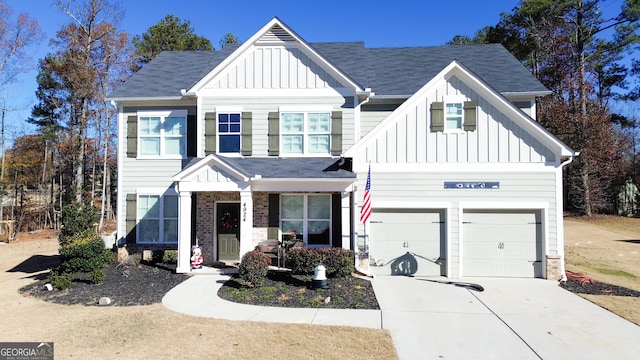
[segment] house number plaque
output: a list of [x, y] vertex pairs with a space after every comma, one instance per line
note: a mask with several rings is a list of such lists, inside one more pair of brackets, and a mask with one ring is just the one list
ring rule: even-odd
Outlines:
[[455, 181], [444, 181], [444, 189], [500, 189], [500, 182], [477, 182]]
[[247, 208], [246, 203], [247, 202], [243, 203], [242, 212], [242, 221], [245, 222], [246, 220]]

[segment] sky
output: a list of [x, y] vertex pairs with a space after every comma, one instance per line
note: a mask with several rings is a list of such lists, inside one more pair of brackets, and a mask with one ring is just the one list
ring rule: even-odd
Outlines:
[[[325, 0], [319, 1], [290, 0], [111, 0], [122, 8], [125, 14], [118, 29], [133, 36], [142, 34], [169, 14], [190, 22], [195, 34], [209, 39], [217, 50], [220, 38], [230, 32], [237, 36], [242, 43], [276, 16], [308, 42], [364, 41], [366, 47], [406, 47], [443, 45], [457, 34], [473, 36], [477, 30], [488, 25], [494, 25], [499, 21], [500, 13], [509, 12], [518, 4], [520, 0], [461, 0], [451, 1], [417, 0], [373, 0], [365, 1]], [[30, 116], [31, 109], [35, 102], [37, 62], [54, 49], [49, 46], [49, 41], [62, 26], [70, 22], [70, 18], [54, 7], [55, 0], [3, 0], [13, 12], [14, 20], [18, 13], [26, 13], [38, 21], [47, 38], [38, 45], [29, 48], [34, 70], [19, 77], [17, 82], [4, 89], [0, 89], [0, 105], [6, 109], [5, 123], [8, 139], [35, 131], [24, 120]]]

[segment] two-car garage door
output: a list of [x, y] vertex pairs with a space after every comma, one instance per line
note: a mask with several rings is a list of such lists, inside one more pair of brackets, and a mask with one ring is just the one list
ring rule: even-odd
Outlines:
[[[494, 277], [543, 277], [542, 211], [513, 209], [495, 210], [475, 210], [467, 209], [462, 212], [462, 227], [459, 232], [460, 238], [451, 240], [454, 250], [461, 249], [450, 254], [452, 265], [459, 269], [459, 274], [464, 277], [483, 276]], [[422, 209], [374, 209], [370, 219], [370, 255], [373, 261], [371, 271], [378, 275], [389, 274], [426, 276], [455, 275], [458, 271], [449, 272], [447, 268], [447, 258], [449, 253], [447, 249], [446, 218], [446, 210]], [[457, 224], [451, 224], [452, 233], [456, 233]]]
[[463, 215], [462, 250], [461, 255], [463, 276], [535, 277], [542, 277], [542, 249], [541, 212], [537, 210], [464, 210]]

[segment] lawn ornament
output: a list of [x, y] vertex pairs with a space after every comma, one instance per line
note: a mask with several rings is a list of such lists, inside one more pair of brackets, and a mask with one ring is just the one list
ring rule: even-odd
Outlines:
[[201, 269], [203, 260], [202, 253], [201, 249], [197, 245], [193, 248], [192, 253], [191, 261], [192, 269]]

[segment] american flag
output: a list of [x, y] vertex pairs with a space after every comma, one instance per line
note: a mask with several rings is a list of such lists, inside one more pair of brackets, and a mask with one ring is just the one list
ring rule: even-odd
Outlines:
[[371, 168], [369, 164], [368, 172], [363, 200], [360, 216], [360, 221], [364, 224], [366, 224], [371, 214], [371, 200], [370, 196], [371, 176]]

